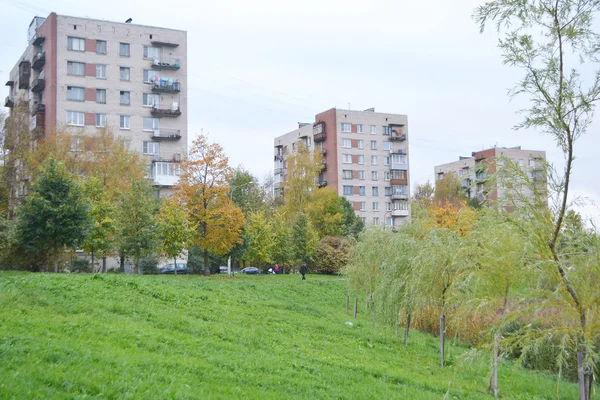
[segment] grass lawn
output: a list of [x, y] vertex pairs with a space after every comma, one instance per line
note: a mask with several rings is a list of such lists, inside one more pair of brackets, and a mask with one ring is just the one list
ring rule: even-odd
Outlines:
[[[410, 345], [406, 348], [387, 327], [373, 328], [369, 316], [363, 313], [357, 320], [345, 314], [346, 282], [341, 278], [309, 275], [305, 282], [297, 275], [272, 275], [227, 277], [36, 274], [5, 272], [0, 274], [0, 399], [60, 398], [173, 399], [197, 398], [202, 399], [279, 399], [296, 398], [319, 399], [441, 399], [449, 389], [449, 399], [493, 399], [486, 392], [490, 361], [483, 358], [466, 362], [460, 357], [469, 349], [449, 346], [447, 351], [454, 364], [443, 368], [438, 367], [438, 339], [412, 331]], [[500, 388], [503, 399], [577, 399], [577, 385], [558, 380], [554, 376], [528, 371], [509, 362], [503, 362], [500, 371]]]

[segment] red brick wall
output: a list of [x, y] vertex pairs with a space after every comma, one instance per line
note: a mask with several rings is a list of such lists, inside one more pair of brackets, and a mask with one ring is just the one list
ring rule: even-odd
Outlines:
[[95, 64], [91, 64], [87, 63], [89, 64], [85, 64], [85, 76], [90, 77], [95, 77], [96, 75], [96, 66]]
[[338, 151], [337, 147], [338, 143], [337, 138], [337, 126], [336, 109], [331, 109], [315, 116], [315, 122], [325, 122], [326, 135], [326, 139], [323, 143], [323, 147], [327, 152], [326, 160], [327, 164], [327, 170], [323, 175], [323, 179], [328, 181], [328, 187], [332, 189], [340, 195], [343, 194], [338, 192]]
[[353, 202], [354, 209], [355, 211], [359, 211], [360, 209], [360, 202]]
[[[43, 68], [45, 79], [45, 89], [42, 96], [42, 101], [45, 106], [45, 134], [56, 131], [57, 115], [57, 105], [56, 103], [57, 95], [57, 13], [51, 13], [39, 28], [38, 35], [44, 37], [43, 49], [46, 53], [46, 62]], [[63, 45], [66, 47], [66, 43]]]
[[96, 40], [94, 39], [87, 39], [86, 37], [85, 42], [85, 51], [88, 52], [96, 52]]
[[96, 120], [96, 115], [93, 113], [85, 113], [84, 118], [84, 124], [86, 125], [95, 126]]
[[91, 101], [95, 102], [96, 100], [96, 89], [92, 88], [85, 88], [85, 101]]

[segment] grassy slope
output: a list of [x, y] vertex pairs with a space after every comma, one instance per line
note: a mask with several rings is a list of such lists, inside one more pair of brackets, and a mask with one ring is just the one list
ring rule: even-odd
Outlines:
[[[411, 334], [412, 345], [406, 347], [396, 341], [388, 328], [373, 329], [368, 316], [363, 315], [350, 327], [344, 322], [353, 320], [344, 314], [345, 282], [340, 279], [310, 275], [304, 283], [298, 276], [242, 276], [232, 279], [228, 277], [87, 275], [0, 273], [0, 398], [186, 398], [349, 398], [399, 398], [422, 399], [442, 398], [450, 386], [450, 398], [493, 398], [486, 395], [488, 367], [483, 360], [442, 368], [438, 367], [437, 339], [416, 333]], [[506, 362], [500, 369], [501, 390], [504, 398], [557, 398], [557, 383], [553, 377], [524, 370]], [[560, 399], [576, 398], [576, 385], [560, 383]], [[467, 349], [452, 346], [448, 352], [457, 358]]]

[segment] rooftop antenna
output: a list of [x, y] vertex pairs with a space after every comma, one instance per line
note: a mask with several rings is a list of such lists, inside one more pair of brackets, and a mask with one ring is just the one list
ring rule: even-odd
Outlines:
[[350, 102], [348, 102], [348, 108], [350, 111]]
[[128, 18], [125, 22], [126, 23], [131, 23], [132, 22], [132, 18]]

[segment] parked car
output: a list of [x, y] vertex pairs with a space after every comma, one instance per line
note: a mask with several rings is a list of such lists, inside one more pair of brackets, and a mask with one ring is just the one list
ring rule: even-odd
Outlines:
[[[159, 269], [159, 274], [174, 274], [175, 272], [175, 268], [173, 263], [169, 264], [168, 264], [163, 267]], [[187, 266], [186, 263], [177, 263], [177, 274], [188, 274]]]
[[260, 272], [258, 268], [254, 267], [246, 267], [241, 270], [242, 273], [249, 274], [259, 274]]
[[222, 274], [228, 274], [229, 270], [228, 272], [228, 267], [226, 266], [220, 266], [219, 269], [219, 273]]

